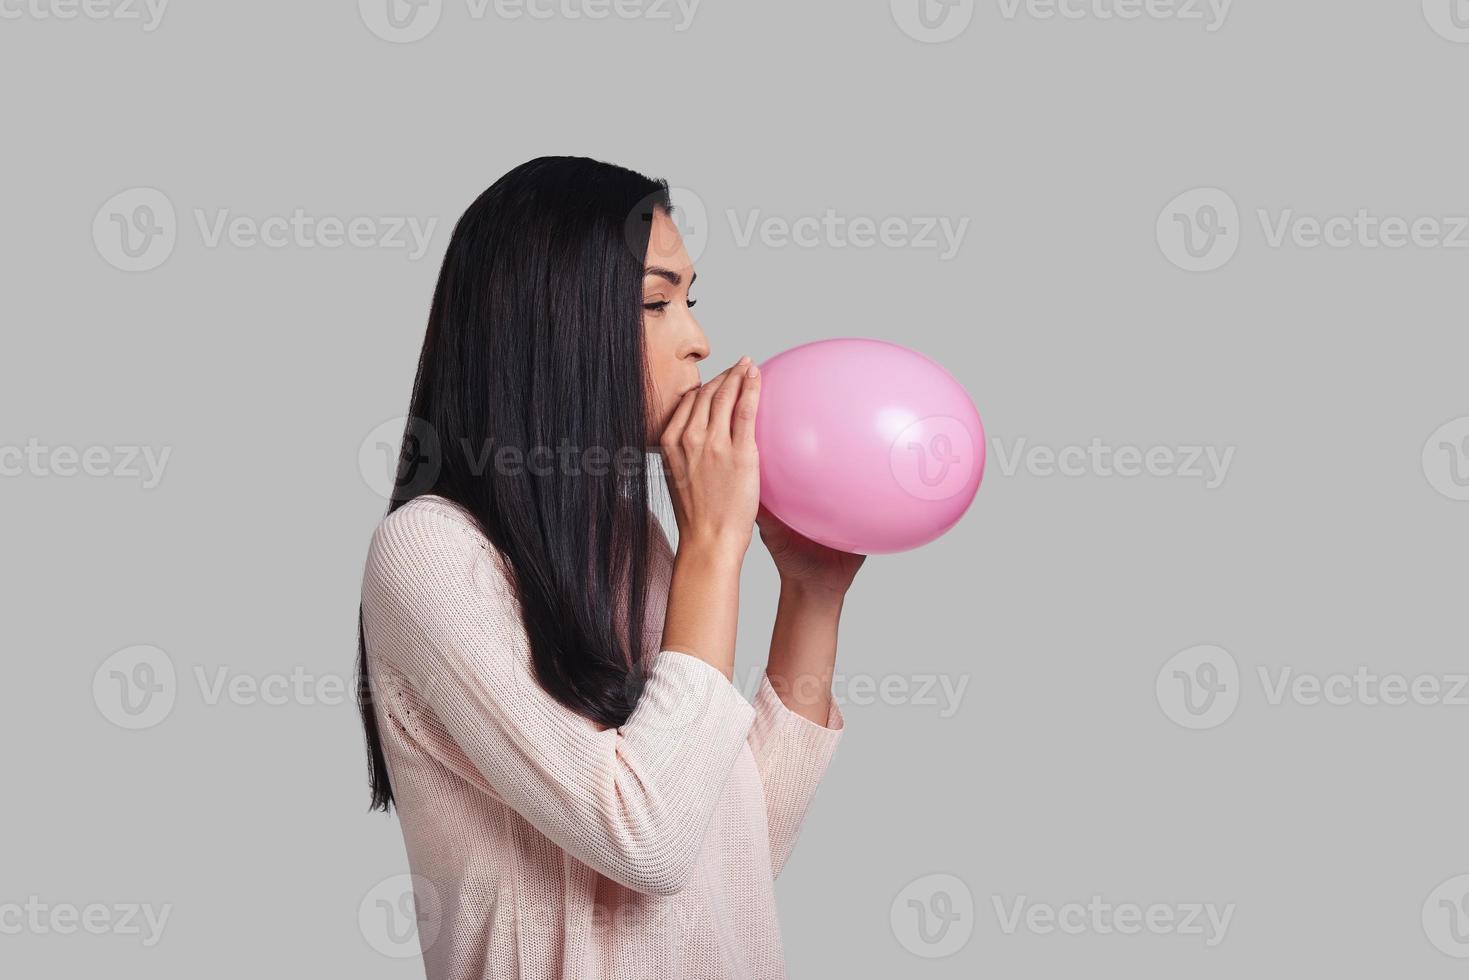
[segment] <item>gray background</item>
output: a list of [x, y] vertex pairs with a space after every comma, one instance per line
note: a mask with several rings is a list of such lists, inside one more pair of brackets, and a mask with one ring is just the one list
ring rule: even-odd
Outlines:
[[[383, 505], [357, 458], [372, 429], [404, 411], [433, 283], [453, 221], [476, 194], [511, 166], [546, 152], [592, 155], [671, 179], [709, 208], [697, 297], [716, 366], [827, 336], [874, 336], [913, 346], [945, 364], [975, 397], [993, 450], [976, 504], [956, 530], [924, 549], [868, 560], [845, 607], [838, 674], [968, 683], [953, 715], [910, 699], [844, 704], [849, 729], [778, 888], [792, 976], [1050, 977], [1078, 971], [1146, 977], [1463, 975], [1421, 918], [1430, 892], [1468, 870], [1465, 706], [1268, 703], [1257, 669], [1446, 676], [1466, 671], [1462, 560], [1469, 534], [1450, 459], [1423, 448], [1438, 427], [1469, 415], [1463, 249], [1271, 246], [1255, 214], [1465, 216], [1463, 105], [1469, 47], [1436, 30], [1418, 3], [1237, 2], [1218, 31], [1197, 20], [1008, 17], [997, 2], [960, 5], [968, 27], [943, 44], [910, 37], [885, 3], [703, 4], [685, 31], [668, 19], [473, 18], [463, 0], [446, 0], [436, 29], [412, 44], [376, 37], [352, 3], [176, 4], [150, 32], [137, 20], [39, 17], [37, 0], [0, 23], [5, 152], [0, 445], [169, 448], [163, 479], [13, 472], [0, 479], [7, 646], [5, 806], [0, 903], [171, 905], [161, 941], [26, 928], [0, 933], [0, 969], [8, 975], [421, 975], [420, 962], [375, 950], [358, 906], [407, 864], [396, 820], [366, 814], [362, 740], [351, 703], [209, 703], [195, 675], [350, 677], [362, 559]], [[439, 219], [426, 256], [391, 248], [206, 245], [194, 214], [288, 215], [298, 206], [313, 216]], [[1029, 901], [1235, 904], [1226, 937], [1003, 931], [993, 904]], [[970, 219], [961, 249], [738, 243], [727, 218], [822, 216]], [[1227, 479], [1002, 471], [995, 447], [1087, 445], [1235, 448]], [[1226, 648], [1241, 670], [1232, 717], [1198, 732], [1171, 721], [1154, 688], [1168, 658], [1203, 643]], [[1213, 272], [1182, 271], [1154, 232], [1171, 199], [1197, 187], [1221, 188], [1238, 205], [1237, 254]], [[160, 190], [177, 211], [177, 244], [156, 269], [122, 272], [91, 233], [112, 196], [138, 186]], [[92, 683], [113, 653], [139, 644], [162, 650], [178, 673], [171, 712], [147, 728], [127, 731]], [[757, 539], [745, 564], [737, 681], [752, 691], [774, 616], [776, 577]], [[906, 887], [937, 909], [931, 876], [963, 908], [949, 956], [908, 936]]]

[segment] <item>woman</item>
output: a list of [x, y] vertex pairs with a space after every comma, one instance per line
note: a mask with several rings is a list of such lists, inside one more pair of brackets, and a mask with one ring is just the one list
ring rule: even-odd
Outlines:
[[[540, 158], [507, 173], [471, 205], [454, 228], [432, 303], [392, 505], [371, 540], [362, 590], [360, 669], [373, 696], [363, 703], [375, 809], [397, 805], [414, 880], [420, 939], [429, 978], [586, 977], [781, 977], [785, 970], [772, 890], [844, 726], [830, 690], [842, 600], [863, 558], [815, 545], [758, 507], [758, 459], [753, 433], [760, 392], [760, 373], [746, 357], [701, 386], [698, 367], [709, 346], [691, 311], [694, 270], [671, 217], [667, 185], [619, 167], [581, 158]], [[780, 573], [781, 592], [765, 671], [750, 701], [733, 683], [740, 569], [756, 525]], [[650, 510], [645, 448], [655, 445], [666, 473], [679, 539], [674, 553]]]

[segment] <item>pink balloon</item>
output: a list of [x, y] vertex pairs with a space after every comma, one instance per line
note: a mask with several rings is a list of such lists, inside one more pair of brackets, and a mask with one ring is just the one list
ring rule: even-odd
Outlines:
[[910, 550], [932, 541], [954, 526], [970, 506], [981, 480], [985, 458], [985, 439], [978, 411], [961, 385], [936, 362], [911, 349], [875, 339], [839, 338], [803, 344], [762, 362], [762, 391], [755, 431], [761, 466], [761, 502], [776, 516], [810, 540], [850, 553], [879, 554]]

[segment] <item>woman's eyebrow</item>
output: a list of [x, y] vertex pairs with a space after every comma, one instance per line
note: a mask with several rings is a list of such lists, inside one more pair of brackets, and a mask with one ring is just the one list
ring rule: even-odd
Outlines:
[[[681, 274], [675, 271], [661, 267], [647, 267], [645, 270], [645, 276], [657, 276], [663, 278], [671, 284], [678, 287], [682, 282], [682, 278]], [[690, 277], [690, 287], [697, 279], [697, 272]]]

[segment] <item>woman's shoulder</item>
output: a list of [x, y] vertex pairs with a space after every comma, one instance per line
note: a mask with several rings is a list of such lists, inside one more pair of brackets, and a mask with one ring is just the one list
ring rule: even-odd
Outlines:
[[374, 533], [374, 539], [393, 539], [401, 536], [437, 538], [444, 537], [467, 537], [484, 546], [488, 546], [489, 542], [478, 522], [467, 508], [454, 500], [434, 494], [422, 494], [402, 503], [382, 518]]
[[445, 524], [469, 529], [483, 536], [477, 522], [470, 511], [463, 505], [449, 498], [431, 493], [426, 493], [414, 497], [402, 503], [385, 516], [379, 526], [406, 525], [436, 525]]
[[429, 574], [453, 574], [456, 569], [486, 565], [485, 559], [498, 553], [470, 512], [458, 502], [433, 494], [424, 494], [402, 503], [381, 519], [371, 538], [367, 562], [367, 576], [386, 582], [399, 582]]
[[[382, 518], [373, 534], [368, 557], [368, 572], [378, 574], [426, 569], [443, 569], [461, 562], [481, 566], [488, 564], [501, 575], [505, 574], [504, 557], [490, 540], [473, 514], [459, 502], [435, 494], [422, 494], [404, 502]], [[652, 541], [650, 557], [657, 568], [671, 565], [674, 549], [660, 521], [649, 510], [646, 514]]]

